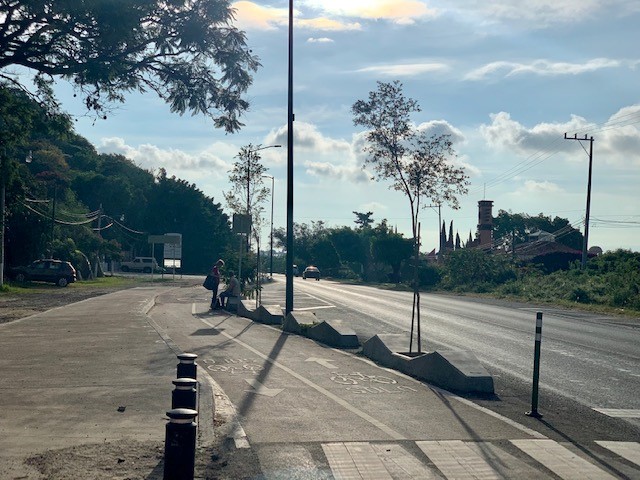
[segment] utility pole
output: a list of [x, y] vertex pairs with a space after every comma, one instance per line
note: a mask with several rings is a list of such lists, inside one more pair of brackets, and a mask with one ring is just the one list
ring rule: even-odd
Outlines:
[[581, 268], [585, 269], [586, 265], [588, 248], [589, 225], [590, 219], [590, 206], [591, 196], [592, 174], [593, 144], [594, 140], [592, 135], [589, 139], [585, 133], [584, 138], [578, 138], [576, 133], [573, 137], [568, 137], [566, 132], [564, 135], [564, 139], [569, 140], [574, 140], [579, 142], [583, 149], [582, 141], [589, 141], [589, 150], [588, 154], [589, 158], [588, 179], [587, 186], [586, 209], [585, 218], [585, 228], [584, 232], [582, 253]]
[[55, 223], [56, 204], [57, 198], [57, 183], [54, 183], [54, 189], [52, 207], [51, 225], [50, 240], [50, 258], [54, 257], [53, 256], [54, 229]]
[[438, 207], [438, 235], [439, 239], [438, 246], [438, 251], [437, 258], [440, 263], [442, 256], [443, 244], [442, 240], [442, 236], [440, 228], [441, 224], [441, 203], [436, 204], [438, 205], [429, 205], [427, 207], [434, 209], [435, 209], [436, 206]]

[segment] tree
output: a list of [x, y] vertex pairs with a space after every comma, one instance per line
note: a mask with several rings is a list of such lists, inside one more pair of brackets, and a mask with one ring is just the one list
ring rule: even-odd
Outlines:
[[[202, 114], [212, 119], [216, 128], [223, 128], [228, 132], [237, 131], [242, 125], [238, 118], [249, 106], [242, 96], [252, 82], [252, 74], [259, 66], [258, 60], [247, 47], [245, 34], [232, 25], [234, 12], [227, 0], [97, 0], [81, 2], [74, 0], [0, 0], [0, 10], [3, 22], [0, 32], [0, 77], [28, 92], [29, 80], [33, 79], [37, 91], [29, 92], [43, 104], [54, 110], [59, 110], [51, 88], [55, 78], [70, 82], [81, 96], [88, 110], [102, 117], [114, 102], [124, 102], [124, 94], [133, 91], [153, 91], [170, 106], [172, 112]], [[10, 72], [7, 67], [25, 67]], [[32, 74], [32, 79], [25, 75], [25, 69]]]
[[370, 228], [374, 221], [372, 218], [373, 212], [368, 212], [364, 213], [353, 211], [357, 218], [354, 222], [355, 222], [359, 229], [365, 229]]
[[[357, 100], [352, 107], [353, 123], [368, 128], [366, 135], [366, 143], [363, 149], [366, 155], [365, 164], [373, 168], [376, 180], [387, 180], [391, 182], [390, 188], [402, 192], [410, 202], [415, 263], [414, 268], [414, 301], [413, 310], [418, 316], [417, 326], [418, 350], [421, 351], [420, 318], [420, 299], [418, 285], [419, 249], [419, 211], [428, 206], [426, 200], [431, 200], [432, 204], [448, 203], [454, 209], [460, 208], [456, 196], [467, 192], [468, 179], [463, 170], [452, 165], [451, 160], [456, 156], [449, 135], [430, 135], [411, 124], [410, 114], [421, 111], [417, 101], [404, 96], [401, 82], [395, 81], [391, 83], [377, 82], [378, 89], [369, 93], [369, 100]], [[413, 338], [413, 317], [412, 319], [411, 351]]]
[[260, 230], [262, 215], [264, 211], [263, 203], [269, 198], [270, 190], [264, 186], [263, 176], [268, 170], [261, 163], [261, 157], [258, 151], [262, 149], [260, 145], [256, 146], [250, 144], [241, 148], [237, 156], [238, 160], [234, 164], [229, 176], [229, 180], [232, 186], [232, 190], [222, 193], [229, 207], [234, 213], [240, 213], [250, 215], [252, 219], [252, 225], [257, 237]]
[[515, 241], [516, 244], [521, 244], [527, 241], [530, 234], [540, 230], [545, 231], [554, 235], [557, 242], [574, 249], [581, 250], [582, 246], [583, 236], [580, 231], [572, 227], [568, 219], [558, 217], [552, 218], [541, 213], [533, 217], [527, 214], [521, 213], [512, 213], [511, 211], [499, 210], [498, 215], [493, 219], [494, 231], [494, 237], [505, 247]]
[[385, 236], [377, 237], [373, 240], [372, 247], [373, 254], [376, 259], [391, 266], [392, 270], [391, 280], [396, 283], [401, 282], [400, 274], [402, 262], [408, 260], [413, 253], [413, 240], [403, 238], [401, 234], [390, 234]]

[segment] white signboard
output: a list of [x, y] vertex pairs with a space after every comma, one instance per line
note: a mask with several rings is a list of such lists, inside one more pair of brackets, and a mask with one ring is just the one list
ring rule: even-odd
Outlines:
[[[173, 241], [170, 243], [164, 243], [164, 252], [165, 266], [171, 266], [167, 264], [167, 259], [176, 260], [180, 260], [182, 257], [182, 234], [176, 233], [168, 233], [163, 236], [165, 237], [172, 238]], [[174, 268], [179, 268], [180, 261], [177, 265], [170, 265], [176, 267]]]

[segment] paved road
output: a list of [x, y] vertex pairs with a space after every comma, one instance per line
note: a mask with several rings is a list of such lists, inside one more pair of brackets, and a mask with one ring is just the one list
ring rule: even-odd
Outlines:
[[[149, 314], [155, 326], [164, 338], [199, 355], [202, 375], [212, 382], [216, 398], [217, 422], [232, 424], [224, 430], [233, 444], [232, 452], [252, 451], [255, 463], [247, 462], [246, 456], [240, 457], [245, 469], [243, 477], [273, 479], [367, 479], [523, 479], [640, 478], [640, 435], [632, 441], [621, 431], [595, 430], [579, 438], [568, 436], [563, 426], [552, 416], [545, 424], [522, 415], [520, 421], [514, 421], [472, 402], [380, 367], [360, 357], [323, 346], [302, 337], [282, 333], [279, 329], [255, 323], [245, 318], [209, 313], [207, 294], [196, 288], [161, 294]], [[260, 470], [262, 476], [248, 473], [252, 465]], [[238, 464], [232, 454], [228, 465]]]
[[[507, 305], [473, 299], [431, 294], [421, 294], [423, 349], [458, 348], [472, 352], [492, 374], [505, 382], [531, 383], [536, 311], [543, 311], [543, 328], [541, 386], [545, 391], [569, 398], [587, 407], [624, 418], [640, 427], [640, 320], [627, 322], [604, 316], [557, 309], [545, 306]], [[324, 280], [317, 282], [296, 278], [294, 309], [312, 309], [319, 318], [345, 318], [362, 341], [378, 333], [406, 333], [409, 339], [412, 302], [412, 293], [382, 290], [366, 286], [346, 285]], [[266, 290], [262, 302], [279, 302], [285, 282], [281, 279]]]
[[[209, 312], [209, 293], [198, 285], [151, 285], [95, 298], [0, 326], [0, 391], [3, 401], [0, 417], [0, 479], [127, 478], [159, 479], [162, 475], [161, 445], [177, 352], [191, 352], [199, 354], [198, 436], [207, 448], [198, 452], [199, 478], [312, 479], [527, 479], [640, 479], [640, 435], [622, 420], [589, 411], [606, 422], [586, 430], [567, 423], [560, 412], [552, 412], [541, 422], [522, 415], [517, 422], [500, 413], [504, 399], [490, 399], [492, 409], [380, 367], [360, 357], [220, 311]], [[319, 299], [306, 296], [309, 307]], [[212, 451], [209, 441], [218, 441]]]

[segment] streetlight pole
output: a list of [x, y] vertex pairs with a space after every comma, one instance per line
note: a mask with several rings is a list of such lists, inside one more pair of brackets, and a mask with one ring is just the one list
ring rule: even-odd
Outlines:
[[293, 197], [293, 123], [294, 119], [293, 106], [293, 0], [289, 0], [288, 35], [288, 104], [287, 127], [287, 146], [288, 150], [287, 163], [287, 218], [286, 241], [286, 292], [285, 315], [289, 314], [293, 309]]
[[273, 226], [274, 204], [274, 177], [270, 175], [262, 175], [263, 177], [271, 179], [272, 186], [271, 187], [271, 212], [270, 233], [270, 277], [273, 277]]

